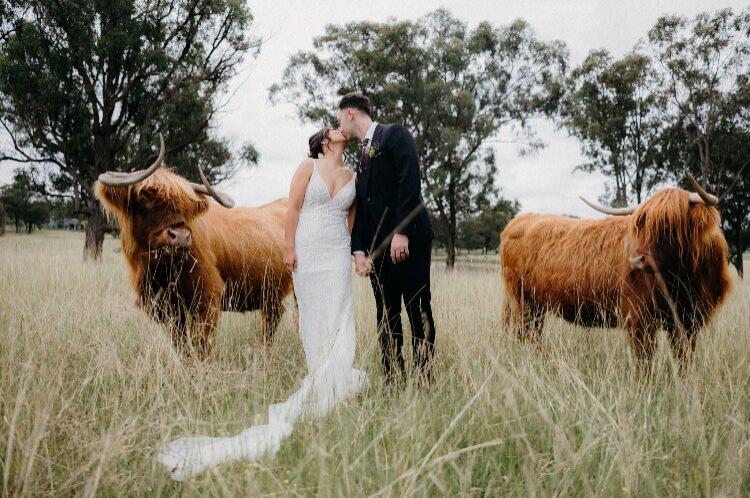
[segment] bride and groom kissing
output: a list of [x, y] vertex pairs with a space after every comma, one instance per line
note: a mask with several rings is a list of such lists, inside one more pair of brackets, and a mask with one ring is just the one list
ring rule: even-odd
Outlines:
[[[338, 106], [338, 128], [325, 127], [309, 138], [309, 157], [301, 162], [292, 178], [286, 224], [284, 261], [293, 276], [294, 290], [299, 310], [299, 332], [305, 354], [308, 371], [299, 388], [284, 402], [268, 406], [268, 424], [251, 427], [233, 437], [191, 437], [172, 441], [156, 458], [170, 470], [173, 479], [180, 480], [223, 462], [238, 459], [252, 460], [277, 452], [283, 439], [291, 434], [294, 422], [304, 416], [322, 417], [340, 401], [361, 391], [367, 383], [367, 374], [353, 367], [356, 342], [356, 334], [352, 301], [352, 254], [358, 276], [370, 278], [376, 307], [377, 327], [386, 382], [392, 384], [403, 377], [405, 369], [403, 357], [402, 300], [410, 323], [414, 369], [422, 384], [429, 384], [434, 356], [435, 330], [431, 306], [430, 281], [431, 250], [434, 233], [422, 201], [419, 159], [415, 140], [407, 128], [397, 124], [381, 124], [373, 121], [370, 100], [359, 92], [342, 96]], [[345, 167], [344, 152], [350, 139], [356, 138], [361, 142], [361, 154], [356, 175]]]

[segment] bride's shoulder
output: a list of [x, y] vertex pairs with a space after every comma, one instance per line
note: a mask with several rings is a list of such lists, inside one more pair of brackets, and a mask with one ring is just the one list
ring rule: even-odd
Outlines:
[[314, 166], [314, 160], [311, 158], [304, 158], [299, 164], [294, 174], [295, 177], [304, 177], [309, 178], [313, 172]]
[[314, 164], [314, 159], [309, 157], [305, 157], [299, 164], [298, 168], [313, 168]]
[[301, 171], [312, 172], [313, 169], [315, 164], [315, 160], [312, 158], [308, 158], [303, 159], [299, 164], [297, 169]]

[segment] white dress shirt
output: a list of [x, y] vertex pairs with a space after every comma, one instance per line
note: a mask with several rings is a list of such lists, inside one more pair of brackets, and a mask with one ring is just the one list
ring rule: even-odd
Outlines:
[[372, 143], [372, 139], [374, 135], [375, 130], [378, 124], [377, 122], [373, 121], [369, 127], [367, 131], [363, 140], [363, 144], [366, 140], [367, 142], [368, 146], [364, 149], [367, 150], [371, 144]]

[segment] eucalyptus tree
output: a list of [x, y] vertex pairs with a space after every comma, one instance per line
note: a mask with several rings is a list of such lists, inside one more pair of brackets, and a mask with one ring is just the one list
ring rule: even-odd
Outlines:
[[110, 170], [128, 170], [141, 167], [155, 152], [158, 132], [162, 132], [168, 145], [168, 159], [184, 174], [195, 179], [195, 162], [206, 167], [212, 180], [226, 177], [235, 165], [226, 141], [211, 135], [210, 128], [224, 87], [245, 55], [256, 51], [260, 43], [248, 33], [253, 16], [243, 0], [9, 0], [0, 11], [0, 123], [8, 147], [0, 153], [0, 160], [54, 166], [57, 184], [72, 190], [88, 219], [83, 258], [99, 259], [106, 223], [98, 201], [93, 196], [93, 184], [100, 173]]
[[659, 170], [656, 166], [657, 148], [664, 117], [663, 101], [654, 90], [657, 81], [649, 58], [635, 50], [617, 61], [605, 50], [591, 51], [582, 64], [572, 70], [566, 81], [566, 92], [560, 107], [560, 124], [580, 141], [583, 154], [589, 160], [577, 168], [587, 172], [599, 171], [613, 183], [608, 189], [614, 193], [613, 205], [622, 206], [629, 204], [631, 199], [639, 203], [660, 178]]
[[524, 144], [524, 150], [540, 146], [529, 118], [555, 112], [568, 56], [563, 42], [539, 40], [529, 25], [521, 19], [500, 27], [483, 22], [472, 28], [445, 10], [437, 10], [415, 21], [358, 22], [327, 26], [324, 34], [314, 39], [312, 49], [292, 55], [280, 82], [270, 88], [270, 100], [295, 103], [300, 120], [321, 125], [333, 123], [338, 97], [350, 91], [361, 91], [371, 99], [376, 120], [405, 124], [415, 136], [420, 156], [425, 200], [441, 225], [437, 231], [447, 233], [447, 267], [453, 267], [460, 216], [477, 210], [476, 200], [497, 197], [494, 143], [503, 133]]
[[722, 214], [723, 226], [731, 247], [733, 262], [739, 273], [743, 274], [743, 252], [747, 246], [746, 234], [750, 223], [750, 168], [748, 161], [750, 153], [750, 6], [736, 13], [731, 8], [709, 13], [702, 13], [691, 19], [679, 16], [663, 16], [648, 33], [648, 40], [660, 73], [659, 92], [666, 104], [665, 121], [667, 128], [661, 141], [660, 160], [664, 168], [677, 180], [682, 180], [688, 170], [699, 174], [704, 187], [715, 192], [721, 200], [718, 206]]
[[705, 188], [709, 186], [709, 173], [712, 167], [712, 145], [717, 129], [717, 124], [721, 122], [726, 111], [733, 112], [723, 103], [733, 95], [737, 94], [750, 73], [750, 6], [737, 13], [730, 9], [701, 13], [692, 19], [673, 15], [660, 17], [648, 34], [648, 41], [661, 74], [660, 89], [667, 106], [667, 120], [673, 123], [679, 123], [696, 146], [700, 157], [701, 182]]

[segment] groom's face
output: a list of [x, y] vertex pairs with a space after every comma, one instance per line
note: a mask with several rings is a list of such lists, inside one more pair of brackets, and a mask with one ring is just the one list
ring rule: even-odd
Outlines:
[[339, 125], [339, 129], [345, 134], [347, 138], [351, 138], [355, 136], [354, 115], [354, 111], [351, 109], [339, 109], [337, 115]]

